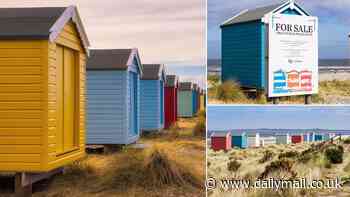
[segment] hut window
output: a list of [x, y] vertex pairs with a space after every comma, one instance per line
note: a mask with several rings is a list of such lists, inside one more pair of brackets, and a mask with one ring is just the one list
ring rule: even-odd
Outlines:
[[57, 87], [57, 135], [56, 152], [59, 154], [67, 153], [77, 148], [78, 145], [77, 140], [77, 124], [76, 120], [78, 119], [77, 114], [76, 104], [77, 98], [77, 89], [78, 69], [76, 57], [76, 53], [75, 51], [65, 47], [57, 45], [57, 79], [56, 83]]

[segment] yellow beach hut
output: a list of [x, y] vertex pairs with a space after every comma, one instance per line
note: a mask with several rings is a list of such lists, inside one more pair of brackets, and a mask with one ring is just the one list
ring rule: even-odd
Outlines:
[[34, 8], [0, 8], [0, 24], [1, 28], [0, 35], [0, 171], [25, 172], [46, 172], [63, 166], [84, 156], [85, 152], [85, 65], [88, 52], [89, 43], [76, 7], [68, 7]]

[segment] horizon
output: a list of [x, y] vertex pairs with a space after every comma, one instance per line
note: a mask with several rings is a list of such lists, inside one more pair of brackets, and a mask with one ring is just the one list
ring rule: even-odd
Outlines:
[[255, 130], [263, 128], [294, 129], [315, 129], [317, 128], [325, 130], [350, 130], [350, 126], [347, 121], [350, 120], [350, 106], [288, 106], [284, 105], [280, 106], [273, 106], [269, 105], [265, 106], [220, 106], [208, 106], [208, 126], [207, 124], [208, 130], [229, 130], [233, 128], [248, 128]]

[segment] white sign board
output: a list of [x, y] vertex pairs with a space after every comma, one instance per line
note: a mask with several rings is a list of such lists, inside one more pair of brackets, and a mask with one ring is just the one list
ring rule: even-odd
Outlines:
[[276, 15], [272, 15], [269, 20], [269, 45], [268, 52], [269, 56], [268, 63], [268, 97], [275, 97], [297, 95], [306, 95], [318, 93], [318, 20], [316, 17], [292, 15], [286, 15], [278, 14]]

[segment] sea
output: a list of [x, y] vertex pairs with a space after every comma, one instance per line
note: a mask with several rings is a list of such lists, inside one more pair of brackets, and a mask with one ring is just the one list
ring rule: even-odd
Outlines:
[[[338, 66], [345, 67], [349, 67], [350, 69], [350, 59], [319, 59], [319, 67], [340, 67]], [[207, 63], [208, 67], [208, 73], [220, 73], [221, 71], [221, 60], [219, 59], [208, 59]]]
[[208, 130], [208, 138], [210, 137], [213, 132], [225, 132], [230, 131], [233, 133], [242, 133], [244, 132], [248, 134], [253, 133], [259, 133], [261, 137], [262, 136], [273, 136], [276, 134], [286, 133], [293, 134], [301, 134], [309, 132], [324, 133], [334, 133], [337, 135], [341, 135], [339, 134], [346, 135], [350, 135], [350, 130], [342, 130], [322, 129], [318, 128], [300, 129], [293, 129], [289, 128], [285, 129], [276, 129], [264, 128], [261, 128], [257, 129], [237, 129], [217, 130]]

